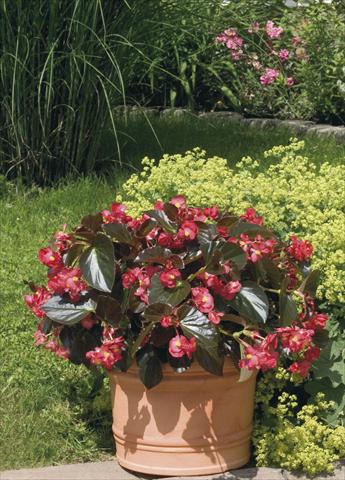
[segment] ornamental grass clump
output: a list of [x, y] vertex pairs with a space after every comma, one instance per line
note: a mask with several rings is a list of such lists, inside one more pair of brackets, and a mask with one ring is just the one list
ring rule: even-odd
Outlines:
[[264, 224], [263, 218], [252, 208], [248, 208], [239, 216], [213, 205], [200, 208], [188, 205], [184, 196], [178, 194], [165, 203], [156, 200], [154, 207], [137, 217], [130, 216], [123, 204], [114, 203], [110, 209], [84, 217], [78, 227], [68, 233], [66, 229], [56, 233], [50, 246], [41, 249], [38, 254], [39, 261], [48, 268], [47, 286], [30, 285], [33, 293], [25, 297], [26, 303], [39, 320], [34, 343], [74, 363], [126, 371], [135, 360], [138, 365], [140, 378], [148, 389], [157, 385], [162, 380], [162, 363], [167, 363], [178, 372], [184, 372], [195, 360], [210, 374], [222, 375], [224, 359], [229, 355], [241, 372], [242, 379], [246, 371], [268, 370], [282, 366], [296, 378], [305, 378], [320, 353], [319, 343], [328, 315], [319, 313], [314, 299], [318, 281], [318, 271], [312, 271], [309, 264], [314, 250], [310, 243], [295, 236], [284, 242]]

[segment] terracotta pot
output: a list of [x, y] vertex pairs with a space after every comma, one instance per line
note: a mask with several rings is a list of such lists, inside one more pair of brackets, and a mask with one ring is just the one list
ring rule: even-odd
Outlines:
[[256, 376], [254, 374], [244, 382], [238, 382], [239, 375], [231, 361], [227, 359], [224, 369], [224, 376], [220, 377], [209, 374], [195, 362], [189, 370], [181, 374], [175, 373], [169, 365], [163, 365], [163, 381], [151, 390], [146, 390], [138, 377], [136, 365], [126, 373], [109, 372], [112, 397], [113, 415], [113, 432], [116, 444], [118, 462], [124, 467], [134, 471], [162, 476], [198, 475], [219, 473], [242, 466], [248, 462], [250, 454], [250, 444]]

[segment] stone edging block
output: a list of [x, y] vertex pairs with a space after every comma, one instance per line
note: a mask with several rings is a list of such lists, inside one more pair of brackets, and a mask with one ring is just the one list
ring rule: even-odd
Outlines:
[[326, 124], [318, 124], [312, 121], [302, 120], [283, 120], [272, 118], [248, 118], [236, 112], [225, 111], [193, 112], [183, 108], [142, 107], [136, 106], [120, 106], [115, 108], [115, 111], [121, 115], [125, 114], [131, 117], [137, 117], [142, 115], [168, 117], [181, 117], [188, 116], [192, 118], [203, 118], [211, 120], [219, 120], [233, 122], [238, 122], [257, 128], [285, 127], [298, 134], [313, 134], [322, 137], [334, 137], [338, 143], [345, 143], [345, 126], [334, 126]]

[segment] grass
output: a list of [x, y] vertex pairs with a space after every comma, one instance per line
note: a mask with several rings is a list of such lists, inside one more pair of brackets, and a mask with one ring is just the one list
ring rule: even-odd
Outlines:
[[[28, 290], [23, 281], [32, 279], [43, 282], [45, 269], [36, 260], [37, 250], [46, 244], [51, 234], [66, 222], [73, 227], [85, 213], [97, 211], [109, 205], [114, 197], [115, 191], [133, 168], [138, 168], [140, 159], [145, 155], [159, 158], [162, 152], [181, 152], [198, 145], [207, 149], [209, 153], [224, 156], [235, 162], [243, 156], [250, 154], [262, 160], [262, 169], [266, 168], [261, 152], [275, 144], [286, 143], [291, 135], [290, 131], [282, 130], [258, 131], [234, 124], [215, 123], [211, 127], [207, 122], [191, 118], [187, 120], [153, 119], [153, 125], [161, 143], [160, 148], [147, 124], [141, 120], [131, 121], [126, 132], [137, 141], [122, 135], [124, 162], [131, 166], [126, 170], [109, 169], [108, 178], [88, 177], [66, 181], [49, 190], [43, 190], [36, 187], [16, 193], [14, 187], [8, 191], [0, 202], [2, 217], [1, 251], [3, 260], [0, 268], [2, 307], [0, 326], [0, 346], [3, 358], [0, 363], [1, 393], [2, 400], [0, 408], [1, 424], [1, 437], [0, 461], [1, 469], [16, 468], [102, 459], [113, 452], [110, 423], [111, 419], [109, 403], [101, 397], [94, 398], [91, 393], [95, 380], [85, 368], [73, 366], [43, 350], [35, 350], [32, 344], [32, 336], [35, 326], [34, 318], [23, 304], [22, 296]], [[345, 148], [327, 140], [307, 139], [306, 153], [319, 163], [323, 160], [338, 162], [345, 158]], [[110, 157], [113, 146], [110, 138], [104, 140], [106, 155]], [[108, 166], [106, 162], [98, 167]]]
[[[229, 159], [229, 165], [233, 165], [243, 157], [249, 155], [256, 158], [262, 162], [263, 168], [267, 166], [268, 162], [263, 156], [263, 152], [275, 145], [286, 144], [293, 135], [288, 128], [272, 128], [260, 129], [243, 125], [237, 122], [230, 122], [219, 119], [211, 120], [190, 115], [182, 118], [161, 118], [154, 117], [149, 119], [151, 124], [141, 117], [130, 119], [127, 126], [124, 122], [120, 122], [118, 129], [120, 133], [119, 140], [121, 146], [123, 163], [131, 169], [140, 168], [140, 161], [144, 156], [159, 159], [163, 153], [182, 153], [191, 148], [198, 146], [206, 150], [210, 156], [216, 155]], [[305, 137], [305, 147], [304, 154], [312, 158], [317, 165], [325, 162], [334, 163], [343, 163], [345, 156], [345, 144], [337, 144], [333, 138], [321, 138], [311, 135]], [[110, 133], [105, 135], [102, 157], [107, 159], [97, 165], [99, 170], [105, 167], [110, 167], [109, 159], [115, 157], [116, 145]]]

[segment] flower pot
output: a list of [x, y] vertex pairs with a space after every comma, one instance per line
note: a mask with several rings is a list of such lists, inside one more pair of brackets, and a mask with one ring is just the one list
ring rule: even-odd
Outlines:
[[223, 377], [211, 375], [194, 362], [189, 370], [181, 374], [175, 373], [169, 365], [163, 365], [163, 381], [151, 390], [147, 390], [139, 379], [137, 367], [133, 366], [125, 373], [111, 371], [109, 375], [111, 388], [113, 415], [113, 432], [116, 444], [117, 458], [120, 465], [131, 470], [148, 474], [169, 476], [215, 474], [242, 466], [248, 462], [250, 454], [250, 440], [252, 424], [256, 375], [252, 375], [245, 382], [238, 382], [239, 374], [230, 360], [226, 359]]

